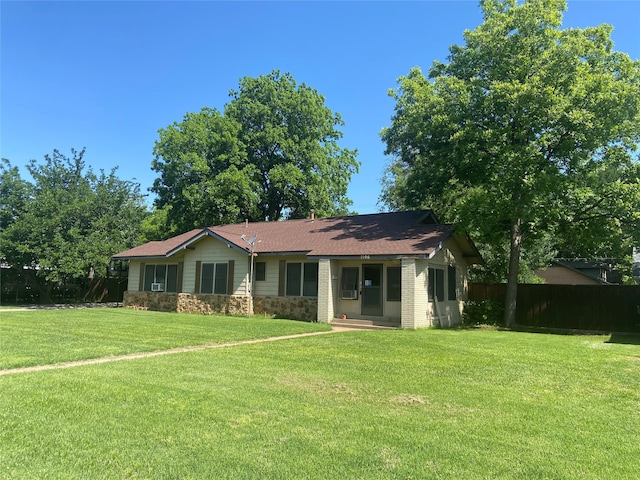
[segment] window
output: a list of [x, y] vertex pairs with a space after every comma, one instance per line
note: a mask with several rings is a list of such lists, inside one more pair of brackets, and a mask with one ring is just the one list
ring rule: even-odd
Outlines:
[[167, 265], [166, 284], [166, 291], [171, 292], [177, 292], [178, 267], [177, 265]]
[[433, 301], [437, 299], [439, 302], [444, 300], [444, 270], [437, 268], [428, 268], [428, 300]]
[[286, 296], [300, 296], [301, 270], [302, 263], [287, 263], [286, 270]]
[[286, 285], [285, 294], [288, 296], [300, 296], [302, 291], [302, 296], [317, 296], [318, 286], [318, 263], [286, 263]]
[[341, 293], [341, 299], [358, 299], [358, 281], [359, 267], [343, 267], [342, 270]]
[[447, 272], [448, 294], [448, 300], [456, 300], [457, 296], [456, 291], [456, 286], [457, 281], [456, 276], [456, 266], [448, 266]]
[[227, 279], [228, 267], [227, 263], [204, 263], [202, 264], [200, 293], [210, 293], [223, 295], [227, 294]]
[[201, 293], [212, 293], [213, 291], [214, 276], [215, 264], [208, 263], [210, 264], [202, 264], [201, 277], [201, 284], [200, 289]]
[[178, 266], [174, 264], [173, 265], [159, 264], [147, 264], [145, 267], [143, 289], [143, 291], [157, 291], [176, 292], [177, 288]]
[[214, 294], [221, 294], [223, 295], [227, 293], [227, 273], [228, 269], [227, 263], [216, 264], [215, 278], [214, 285]]
[[255, 265], [255, 278], [254, 276], [255, 281], [265, 281], [266, 279], [266, 262], [256, 262]]
[[303, 288], [303, 296], [317, 296], [318, 288], [318, 263], [304, 263]]
[[387, 301], [401, 301], [401, 267], [387, 267]]

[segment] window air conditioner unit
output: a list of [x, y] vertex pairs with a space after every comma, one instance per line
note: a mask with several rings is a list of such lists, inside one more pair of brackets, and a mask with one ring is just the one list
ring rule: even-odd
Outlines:
[[156, 292], [160, 292], [164, 291], [164, 283], [152, 283], [151, 286], [151, 291]]
[[341, 298], [344, 299], [352, 299], [354, 300], [358, 298], [358, 294], [357, 290], [342, 290], [341, 294]]

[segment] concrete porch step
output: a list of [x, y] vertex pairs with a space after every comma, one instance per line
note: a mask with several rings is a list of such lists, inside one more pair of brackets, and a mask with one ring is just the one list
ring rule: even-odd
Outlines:
[[359, 319], [353, 319], [349, 318], [345, 319], [337, 318], [330, 323], [333, 326], [358, 329], [386, 329], [391, 330], [400, 328], [400, 322], [388, 322], [379, 320]]

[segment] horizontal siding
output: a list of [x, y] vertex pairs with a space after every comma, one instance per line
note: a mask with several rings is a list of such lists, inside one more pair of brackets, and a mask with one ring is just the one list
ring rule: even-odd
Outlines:
[[248, 274], [248, 256], [233, 248], [229, 248], [226, 244], [212, 237], [206, 236], [193, 245], [194, 249], [185, 250], [184, 259], [183, 293], [194, 293], [196, 280], [196, 262], [199, 261], [203, 263], [226, 263], [230, 260], [234, 260], [234, 295], [245, 295], [247, 290]]
[[289, 263], [311, 263], [307, 257], [303, 255], [298, 255], [294, 256], [257, 256], [254, 261], [257, 262], [266, 262], [265, 281], [258, 281], [254, 282], [255, 296], [278, 296], [279, 272], [279, 264], [280, 260], [285, 260]]
[[279, 261], [282, 257], [262, 256], [264, 257], [257, 256], [254, 261], [257, 262], [265, 262], [265, 281], [255, 281], [254, 284], [255, 296], [277, 296], [278, 292]]
[[546, 284], [556, 284], [579, 285], [598, 285], [601, 283], [596, 279], [562, 266], [552, 266], [542, 270], [536, 270], [534, 273], [545, 281]]
[[128, 285], [127, 290], [133, 292], [139, 292], [140, 274], [140, 264], [144, 262], [136, 260], [131, 260], [129, 264], [128, 281]]
[[164, 264], [169, 265], [177, 265], [178, 263], [183, 261], [184, 255], [180, 253], [170, 258], [165, 259], [163, 258], [155, 258], [140, 260], [131, 260], [129, 265], [128, 282], [127, 290], [133, 292], [138, 292], [140, 283], [141, 264], [150, 265]]

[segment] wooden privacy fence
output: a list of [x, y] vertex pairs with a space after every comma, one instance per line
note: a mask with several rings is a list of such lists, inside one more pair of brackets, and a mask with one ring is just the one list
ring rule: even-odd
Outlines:
[[[629, 332], [640, 333], [640, 286], [596, 285], [560, 285], [538, 284], [518, 284], [516, 323], [523, 326], [619, 332]], [[504, 303], [506, 294], [506, 284], [486, 283], [469, 283], [469, 301], [495, 300]]]
[[[96, 278], [87, 283], [83, 282], [64, 284], [50, 284], [50, 295], [49, 302], [58, 303], [93, 302], [122, 302], [124, 293], [127, 288], [127, 278], [109, 277], [111, 278]], [[0, 304], [4, 305], [11, 304], [37, 304], [43, 302], [41, 292], [47, 289], [47, 283], [43, 281], [27, 283], [25, 280], [9, 282], [3, 278], [0, 284]]]

